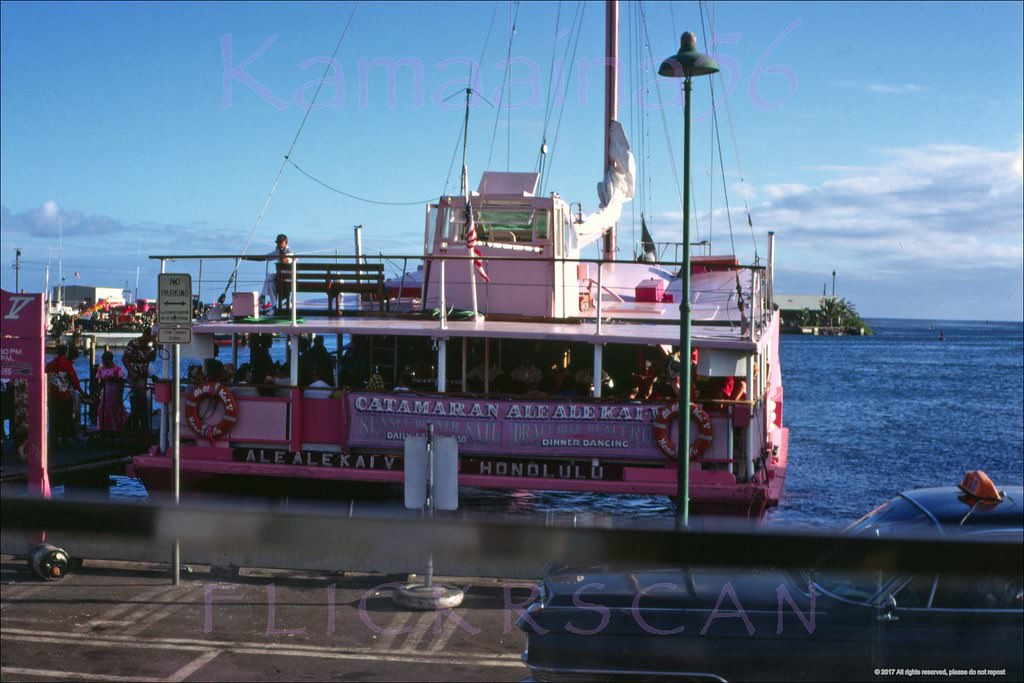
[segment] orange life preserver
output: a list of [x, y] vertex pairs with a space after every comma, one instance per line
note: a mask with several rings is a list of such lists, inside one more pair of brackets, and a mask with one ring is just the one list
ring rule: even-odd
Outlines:
[[[679, 417], [678, 404], [668, 404], [657, 410], [652, 425], [653, 434], [655, 441], [662, 453], [671, 458], [675, 458], [677, 454], [677, 448], [670, 435], [670, 427]], [[690, 457], [694, 459], [700, 458], [710, 447], [713, 435], [711, 421], [701, 404], [690, 403], [690, 416], [698, 425], [698, 438], [690, 446]]]
[[[187, 425], [198, 435], [212, 441], [229, 433], [237, 420], [238, 412], [238, 402], [228, 387], [219, 382], [206, 382], [196, 387], [185, 399], [185, 412]], [[223, 415], [217, 424], [207, 424], [204, 419], [199, 416], [198, 405], [204, 399], [215, 399], [220, 401], [223, 409]]]

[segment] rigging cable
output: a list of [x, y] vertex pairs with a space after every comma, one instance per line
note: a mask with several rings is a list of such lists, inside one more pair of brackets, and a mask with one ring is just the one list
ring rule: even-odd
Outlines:
[[547, 81], [549, 88], [546, 98], [544, 111], [541, 146], [538, 152], [537, 164], [536, 166], [538, 175], [543, 178], [545, 164], [547, 152], [547, 133], [553, 101], [553, 94], [556, 90], [552, 85], [557, 52], [557, 43], [560, 31], [560, 20], [562, 3], [558, 1], [557, 6], [556, 19], [552, 44], [552, 54], [549, 66], [549, 73]]
[[[708, 83], [710, 92], [712, 124], [709, 130], [710, 137], [709, 146], [711, 153], [711, 162], [709, 176], [708, 242], [709, 248], [713, 238], [714, 216], [714, 157], [717, 142], [718, 159], [721, 174], [726, 214], [732, 253], [736, 253], [734, 236], [732, 227], [731, 214], [726, 183], [724, 165], [722, 158], [717, 110], [717, 103], [714, 79], [710, 78]], [[700, 10], [702, 38], [706, 47], [708, 46], [704, 12], [703, 6], [699, 5]], [[711, 26], [711, 34], [714, 35], [714, 20], [711, 16], [708, 21]]]
[[[695, 199], [696, 197], [695, 186], [693, 180], [693, 174], [690, 175], [689, 189], [692, 205], [693, 219], [693, 223], [696, 236], [699, 238], [700, 228], [698, 221], [696, 220], [697, 212]], [[674, 39], [681, 34], [678, 29], [673, 7], [670, 3], [669, 7], [672, 29], [672, 38]], [[685, 245], [684, 248], [689, 249], [689, 245]], [[690, 154], [687, 150], [686, 154]], [[708, 239], [710, 242], [710, 234]]]
[[[725, 106], [726, 118], [730, 133], [737, 171], [739, 176], [741, 186], [745, 186], [746, 182], [742, 169], [739, 152], [739, 147], [736, 138], [735, 130], [731, 115], [731, 110], [727, 96], [723, 101]], [[754, 263], [759, 263], [759, 256], [757, 242], [754, 233], [752, 219], [746, 192], [741, 192], [754, 253]], [[720, 71], [717, 75], [721, 81], [724, 89], [724, 80]], [[703, 17], [702, 1], [699, 5]], [[719, 149], [721, 154], [721, 147], [719, 141]]]
[[[465, 132], [464, 128], [460, 125], [459, 132], [452, 156], [444, 187], [439, 196], [445, 196], [449, 194], [449, 189], [453, 169], [458, 153], [462, 146], [463, 136]], [[495, 1], [494, 5], [483, 44], [477, 64], [482, 65], [489, 43], [499, 6], [499, 2]], [[470, 64], [470, 72], [467, 87], [471, 88], [473, 81], [473, 66]]]
[[[645, 165], [644, 172], [647, 177], [646, 183], [641, 183], [642, 187], [641, 206], [641, 226], [644, 225], [644, 215], [652, 215], [651, 210], [654, 188], [653, 179], [651, 174], [653, 166], [651, 151], [650, 109], [646, 106], [640, 106], [647, 101], [646, 95], [642, 102], [638, 102], [637, 106], [643, 113], [640, 118], [641, 128], [641, 150]], [[641, 65], [643, 49], [646, 45], [641, 29], [642, 25], [639, 19], [642, 12], [642, 2], [638, 6], [636, 33], [637, 46], [636, 51], [636, 64]], [[645, 93], [649, 94], [650, 90], [649, 81], [645, 85]], [[653, 64], [650, 64], [647, 71], [653, 73]]]
[[[360, 0], [356, 0], [351, 12], [333, 51], [331, 57], [327, 62], [323, 74], [287, 152], [282, 161], [267, 197], [247, 238], [241, 253], [244, 257], [250, 245], [255, 232], [258, 228], [269, 206], [284, 171], [297, 144], [298, 140], [311, 113], [329, 73], [335, 62], [335, 58], [350, 27]], [[237, 257], [234, 267], [223, 292], [217, 301], [224, 302], [226, 295], [232, 284], [236, 279], [241, 259]]]
[[651, 189], [653, 185], [650, 173], [652, 168], [649, 139], [649, 113], [644, 94], [649, 92], [644, 76], [645, 72], [650, 70], [649, 66], [645, 69], [642, 59], [644, 45], [640, 17], [642, 3], [627, 5], [630, 9], [629, 22], [630, 31], [629, 62], [632, 66], [630, 70], [630, 118], [632, 126], [632, 140], [636, 151], [637, 173], [633, 204], [631, 210], [634, 250], [634, 259], [639, 258], [644, 251], [642, 242], [645, 235], [637, 236], [638, 223], [637, 214], [639, 213], [639, 223], [641, 227], [645, 225], [644, 216], [650, 215]]
[[[682, 213], [682, 193], [678, 170], [676, 164], [671, 141], [665, 108], [660, 89], [656, 85], [655, 90], [658, 100], [666, 143], [668, 150], [670, 166], [675, 184], [676, 193], [676, 197], [679, 203], [680, 216]], [[649, 60], [652, 65], [661, 63], [655, 61], [651, 52], [649, 33], [644, 10], [643, 4], [640, 4], [640, 9], [645, 41]]]
[[[370, 199], [346, 192], [331, 185], [302, 168], [288, 157], [287, 161], [304, 176], [328, 190], [357, 201], [371, 204], [387, 206], [400, 206], [419, 205], [434, 201], [435, 197], [414, 201], [386, 201]], [[460, 125], [459, 133], [456, 142], [441, 196], [447, 193], [456, 156], [462, 140], [463, 131]], [[497, 8], [497, 3], [495, 3], [495, 10], [492, 14], [480, 59], [477, 64], [482, 62], [489, 40]], [[471, 64], [469, 80], [471, 84], [473, 77], [473, 69]]]
[[[564, 114], [568, 91], [575, 63], [576, 55], [582, 30], [582, 24], [586, 9], [586, 5], [583, 0], [579, 0], [570, 33], [570, 37], [567, 41], [566, 50], [567, 55], [571, 43], [572, 49], [572, 57], [569, 62], [569, 72], [566, 77], [564, 84], [565, 93], [563, 95], [558, 117], [556, 124], [552, 146], [551, 157], [548, 162], [549, 168], [553, 164], [555, 151], [557, 147], [557, 142], [561, 127], [562, 118]], [[542, 184], [540, 196], [545, 195], [545, 188]], [[571, 36], [575, 31], [575, 41]]]
[[736, 249], [732, 223], [731, 218], [731, 207], [729, 202], [729, 198], [724, 166], [724, 161], [722, 157], [722, 149], [720, 137], [720, 130], [718, 126], [717, 113], [715, 113], [714, 118], [715, 125], [713, 129], [717, 142], [718, 159], [722, 181], [723, 193], [726, 210], [726, 215], [729, 232], [732, 253], [736, 255]]
[[[691, 209], [691, 223], [693, 227], [693, 233], [691, 236], [691, 245], [694, 240], [700, 241], [701, 228], [698, 220], [697, 197], [695, 182], [695, 173], [691, 172], [689, 179], [689, 189]], [[670, 13], [673, 29], [673, 37], [681, 35], [676, 26], [676, 21], [672, 7], [670, 4]], [[690, 245], [686, 245], [685, 248], [689, 249]], [[691, 170], [692, 168], [692, 155], [691, 157]], [[711, 240], [709, 235], [708, 241]], [[684, 153], [689, 154], [689, 152]]]
[[290, 159], [286, 159], [288, 163], [303, 175], [325, 188], [340, 195], [359, 201], [371, 204], [389, 206], [397, 206], [420, 205], [434, 200], [434, 196], [424, 200], [396, 202], [381, 201], [362, 197], [348, 193], [330, 185], [311, 174], [299, 166]]
[[[710, 253], [710, 246], [713, 242], [713, 234], [715, 213], [714, 200], [714, 188], [715, 176], [714, 172], [716, 141], [716, 136], [718, 128], [716, 95], [714, 79], [710, 77], [708, 81], [711, 104], [711, 110], [712, 124], [709, 128], [709, 140], [710, 160], [708, 175], [709, 208], [707, 216], [708, 224], [707, 242], [709, 246], [708, 253]], [[698, 2], [702, 38], [705, 49], [710, 53], [712, 47], [707, 38], [708, 32], [707, 27], [710, 26], [710, 34], [714, 37], [714, 18], [710, 7], [708, 11], [708, 17], [706, 22], [702, 4]], [[726, 193], [725, 197], [726, 207], [726, 214], [730, 229], [729, 235], [732, 246], [732, 253], [735, 254], [735, 247], [731, 227], [731, 218], [729, 213], [728, 197]], [[724, 168], [720, 163], [720, 169], [723, 174], [723, 194], [725, 192]], [[719, 161], [721, 156], [719, 148]]]
[[[498, 128], [500, 124], [500, 118], [502, 105], [509, 82], [511, 66], [511, 51], [516, 32], [518, 15], [520, 4], [517, 0], [514, 4], [515, 10], [513, 15], [513, 2], [509, 4], [510, 22], [510, 30], [507, 48], [502, 88], [499, 95], [494, 127], [492, 133], [487, 165], [486, 168], [490, 169]], [[510, 133], [511, 107], [509, 107], [508, 116], [509, 125], [508, 136], [507, 170], [510, 163]]]
[[[636, 86], [635, 76], [639, 70], [636, 48], [635, 32], [637, 23], [634, 5], [627, 5], [628, 19], [628, 33], [629, 41], [627, 47], [629, 58], [629, 62], [632, 66], [628, 73], [630, 93], [636, 92]], [[630, 208], [630, 218], [631, 236], [633, 247], [633, 260], [637, 259], [637, 235], [636, 206], [643, 207], [642, 194], [644, 182], [636, 182], [635, 178], [634, 201]], [[637, 131], [640, 125], [635, 98], [628, 98], [629, 108], [630, 136], [635, 148], [638, 138]], [[642, 151], [637, 148], [638, 155]], [[640, 173], [638, 165], [638, 174]]]

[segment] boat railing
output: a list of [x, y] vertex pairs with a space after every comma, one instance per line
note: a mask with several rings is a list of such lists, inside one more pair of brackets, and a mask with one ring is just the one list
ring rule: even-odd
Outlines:
[[[694, 269], [736, 271], [736, 288], [725, 292], [719, 289], [711, 291], [691, 290], [691, 301], [706, 305], [717, 313], [712, 318], [693, 317], [696, 324], [739, 328], [742, 337], [755, 341], [771, 320], [772, 311], [770, 287], [767, 282], [767, 268], [760, 266], [695, 265]], [[159, 260], [162, 273], [180, 262], [195, 262], [194, 297], [203, 302], [203, 293], [212, 287], [216, 294], [210, 300], [222, 300], [228, 292], [261, 290], [274, 261], [267, 255], [211, 254], [189, 254], [185, 255], [156, 255], [149, 258]], [[285, 294], [295, 301], [295, 268], [301, 262], [376, 263], [385, 267], [385, 276], [401, 280], [400, 296], [405, 282], [420, 264], [428, 265], [434, 262], [441, 264], [441, 310], [448, 308], [443, 293], [450, 284], [468, 284], [469, 263], [463, 267], [457, 264], [474, 260], [469, 254], [395, 255], [386, 254], [368, 255], [344, 254], [335, 250], [328, 252], [297, 252], [292, 255], [293, 275], [290, 279], [293, 291]], [[603, 324], [614, 321], [615, 315], [609, 315], [608, 307], [636, 299], [635, 284], [611, 284], [607, 280], [608, 267], [627, 262], [604, 259], [562, 258], [518, 254], [514, 255], [487, 255], [486, 263], [516, 262], [540, 262], [558, 264], [570, 270], [575, 266], [579, 275], [577, 284], [592, 306], [598, 335]], [[262, 276], [242, 275], [241, 261], [267, 262]], [[677, 274], [683, 264], [674, 260], [650, 265], [666, 273]], [[673, 323], [672, 320], [652, 316], [651, 322]], [[750, 271], [750, 279], [739, 277], [742, 271]], [[296, 307], [291, 306], [292, 316], [296, 316]], [[530, 286], [525, 283], [517, 283], [518, 287]], [[441, 325], [447, 322], [441, 315]]]
[[[724, 319], [694, 317], [692, 322], [704, 325], [740, 328], [742, 338], [756, 340], [771, 321], [772, 310], [770, 290], [767, 283], [767, 269], [763, 266], [735, 266], [698, 264], [692, 268], [706, 271], [733, 271], [737, 272], [736, 287], [724, 294], [719, 289], [707, 290], [691, 289], [691, 302], [705, 302], [724, 314]], [[588, 293], [593, 302], [594, 317], [597, 328], [596, 333], [600, 336], [602, 323], [614, 321], [614, 315], [607, 315], [606, 304], [622, 303], [636, 299], [635, 283], [623, 285], [609, 284], [605, 277], [608, 267], [616, 264], [631, 263], [606, 259], [562, 258], [523, 256], [503, 256], [487, 255], [486, 262], [513, 262], [517, 263], [542, 262], [587, 268], [587, 276], [579, 281], [582, 293]], [[441, 310], [446, 309], [443, 293], [449, 284], [468, 284], [465, 274], [469, 268], [468, 264], [464, 267], [441, 267]], [[425, 262], [451, 263], [474, 261], [473, 256], [442, 254], [423, 257]], [[649, 265], [668, 273], [677, 274], [683, 266], [682, 262], [669, 261]], [[651, 316], [647, 322], [677, 324], [677, 320]], [[738, 274], [748, 270], [751, 274], [749, 282], [741, 283]], [[528, 283], [516, 282], [518, 288], [530, 287]]]
[[[72, 414], [77, 434], [83, 436], [91, 436], [99, 433], [98, 424], [101, 390], [99, 382], [93, 378], [80, 378], [81, 388], [73, 402]], [[159, 410], [155, 408], [155, 384], [148, 381], [145, 390], [145, 415], [136, 416], [136, 424], [128, 423], [119, 431], [106, 433], [109, 438], [147, 437], [147, 439], [156, 435], [157, 430], [153, 424], [154, 418], [159, 415]], [[126, 411], [126, 415], [130, 415], [130, 388], [126, 382], [122, 392], [122, 403]], [[138, 425], [148, 425], [148, 427], [138, 427]]]
[[[173, 254], [169, 255], [151, 255], [149, 259], [159, 261], [161, 273], [168, 272], [179, 262], [196, 264], [189, 270], [195, 272], [193, 284], [193, 296], [202, 302], [204, 289], [212, 287], [217, 294], [212, 299], [222, 299], [228, 292], [261, 291], [268, 275], [272, 273], [276, 259], [268, 255], [224, 254]], [[347, 254], [337, 250], [324, 251], [296, 252], [290, 256], [292, 264], [315, 261], [342, 264], [381, 264], [404, 278], [414, 270], [409, 270], [409, 264], [423, 261], [423, 257], [419, 255]], [[244, 274], [241, 262], [265, 262], [264, 272], [258, 275]], [[290, 282], [295, 283], [295, 268]]]

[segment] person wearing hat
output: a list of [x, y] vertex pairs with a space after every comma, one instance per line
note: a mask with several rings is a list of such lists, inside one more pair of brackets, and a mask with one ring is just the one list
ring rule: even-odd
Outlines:
[[[280, 298], [277, 289], [277, 265], [268, 265], [261, 297], [265, 309], [275, 309], [279, 306]], [[276, 246], [274, 250], [267, 254], [267, 261], [290, 264], [293, 253], [288, 244], [288, 237], [284, 234], [278, 234], [276, 238]]]

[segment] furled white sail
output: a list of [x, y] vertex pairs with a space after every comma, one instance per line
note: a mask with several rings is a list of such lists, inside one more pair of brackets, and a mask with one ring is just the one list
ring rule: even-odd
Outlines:
[[634, 189], [635, 163], [630, 147], [621, 123], [612, 120], [609, 129], [609, 164], [603, 180], [597, 186], [600, 203], [599, 211], [586, 217], [580, 222], [573, 223], [579, 246], [582, 248], [598, 239], [619, 220], [624, 203], [633, 197]]

